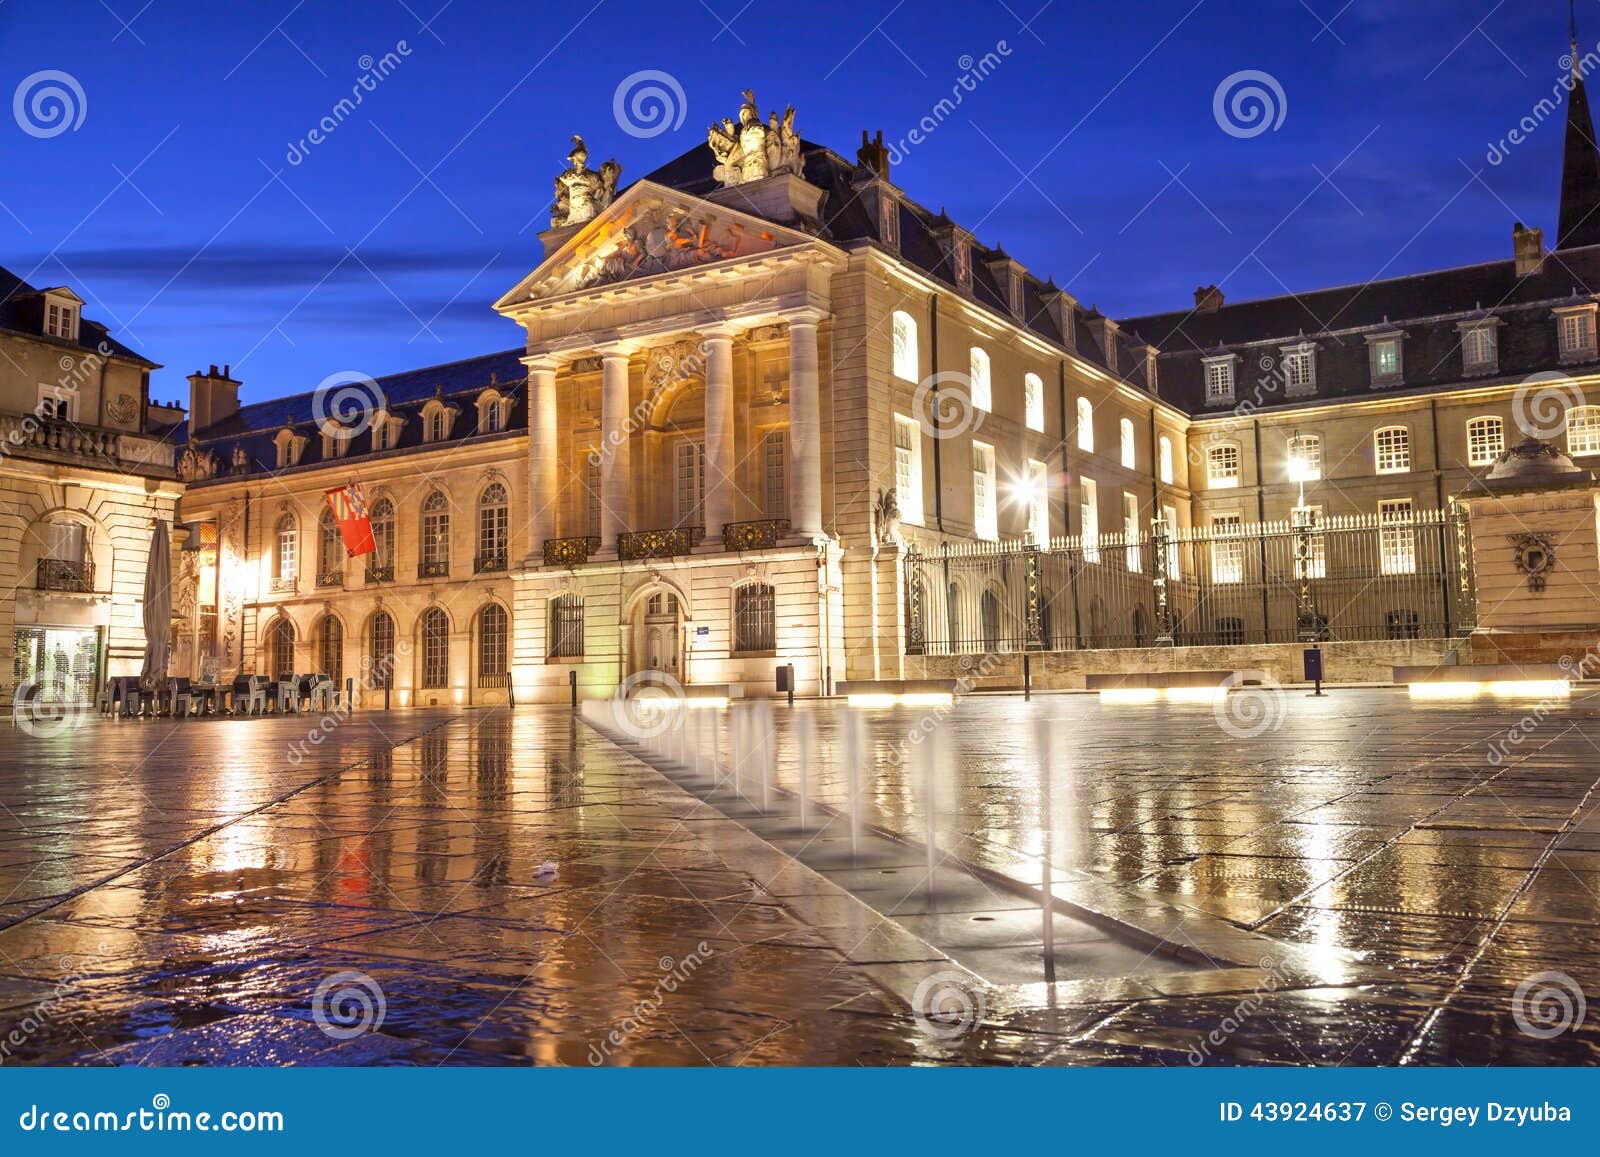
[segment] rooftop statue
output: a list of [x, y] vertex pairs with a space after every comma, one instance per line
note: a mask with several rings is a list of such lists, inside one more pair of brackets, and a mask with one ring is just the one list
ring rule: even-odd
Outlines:
[[737, 123], [727, 118], [708, 127], [708, 142], [718, 162], [713, 175], [726, 188], [759, 180], [778, 173], [800, 173], [800, 140], [794, 129], [795, 107], [788, 106], [781, 118], [775, 110], [763, 124], [753, 90], [744, 90]]
[[555, 228], [586, 222], [610, 205], [614, 197], [621, 166], [614, 159], [605, 161], [598, 171], [587, 168], [588, 151], [581, 136], [573, 135], [573, 148], [566, 158], [569, 166], [554, 179], [555, 203], [552, 208], [551, 225]]

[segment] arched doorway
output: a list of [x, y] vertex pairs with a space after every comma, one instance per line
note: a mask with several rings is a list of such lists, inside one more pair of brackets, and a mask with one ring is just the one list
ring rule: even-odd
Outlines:
[[658, 671], [682, 681], [682, 607], [676, 592], [662, 588], [657, 588], [635, 602], [630, 624], [632, 640], [630, 672]]

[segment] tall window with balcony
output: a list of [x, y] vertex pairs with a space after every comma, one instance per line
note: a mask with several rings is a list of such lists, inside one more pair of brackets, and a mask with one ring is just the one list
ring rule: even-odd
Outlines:
[[295, 675], [295, 631], [292, 623], [287, 617], [279, 616], [269, 629], [266, 639], [266, 657], [271, 677], [275, 680], [287, 679]]
[[394, 619], [387, 612], [379, 611], [372, 617], [368, 641], [368, 657], [370, 661], [370, 677], [373, 687], [380, 689], [392, 688], [395, 660], [395, 641], [396, 635]]
[[704, 481], [704, 467], [705, 457], [703, 444], [697, 441], [681, 440], [675, 446], [675, 527], [687, 528], [703, 525]]
[[992, 446], [974, 441], [972, 445], [973, 494], [974, 512], [974, 532], [977, 537], [992, 540], [998, 538], [997, 514], [995, 454]]
[[1077, 422], [1076, 443], [1079, 450], [1089, 453], [1094, 451], [1095, 443], [1093, 423], [1093, 406], [1089, 399], [1079, 396], [1076, 401], [1076, 416]]
[[319, 672], [328, 675], [337, 688], [343, 681], [343, 663], [344, 629], [341, 621], [333, 614], [325, 614], [318, 623], [317, 638], [318, 664]]
[[1503, 420], [1493, 415], [1470, 419], [1467, 425], [1468, 463], [1472, 466], [1483, 466], [1492, 465], [1505, 449]]
[[733, 596], [732, 651], [735, 656], [771, 654], [775, 653], [775, 589], [768, 583], [749, 583], [736, 588]]
[[1043, 381], [1037, 374], [1027, 373], [1024, 377], [1024, 397], [1025, 423], [1028, 429], [1039, 432], [1045, 430], [1045, 406]]
[[509, 504], [508, 494], [503, 484], [496, 482], [486, 488], [479, 497], [478, 510], [478, 539], [474, 573], [505, 571], [508, 564]]
[[598, 538], [601, 533], [601, 506], [602, 484], [601, 463], [598, 451], [592, 451], [586, 456], [584, 477], [585, 523], [587, 537]]
[[1100, 562], [1099, 537], [1098, 494], [1096, 481], [1087, 477], [1080, 477], [1080, 529], [1083, 558], [1089, 562]]
[[1207, 471], [1208, 485], [1213, 489], [1237, 488], [1240, 484], [1241, 472], [1240, 447], [1236, 444], [1230, 443], [1220, 443], [1207, 448]]
[[375, 548], [367, 557], [366, 581], [370, 583], [392, 581], [394, 577], [395, 541], [394, 509], [391, 501], [385, 496], [372, 506], [371, 519]]
[[270, 588], [275, 592], [288, 592], [294, 590], [297, 576], [297, 526], [292, 514], [284, 514], [275, 526], [275, 550]]
[[1401, 425], [1377, 429], [1374, 434], [1375, 471], [1380, 475], [1406, 473], [1411, 469], [1409, 430]]
[[38, 563], [36, 585], [39, 590], [89, 592], [95, 590], [95, 577], [89, 551], [88, 527], [78, 522], [59, 518], [45, 525], [44, 552]]
[[972, 347], [970, 351], [969, 376], [970, 399], [974, 409], [992, 413], [993, 405], [989, 355], [982, 348]]
[[762, 443], [763, 481], [763, 512], [768, 519], [782, 519], [788, 517], [788, 492], [787, 477], [788, 447], [786, 431], [774, 430], [765, 435]]
[[1600, 454], [1600, 406], [1577, 406], [1569, 409], [1566, 416], [1568, 452], [1573, 457]]
[[509, 619], [506, 611], [500, 604], [490, 602], [483, 607], [477, 617], [477, 682], [480, 687], [503, 687], [509, 685]]
[[419, 578], [444, 577], [448, 575], [450, 558], [449, 541], [450, 528], [449, 501], [441, 491], [434, 490], [422, 504], [422, 516], [420, 538]]
[[319, 521], [318, 543], [317, 586], [326, 588], [343, 586], [345, 551], [337, 521], [331, 509], [324, 509]]
[[915, 382], [919, 381], [919, 366], [917, 328], [916, 321], [907, 313], [897, 310], [892, 316], [892, 336], [893, 346], [892, 359], [894, 376], [904, 381]]
[[440, 607], [430, 607], [423, 614], [420, 621], [420, 632], [419, 647], [421, 654], [420, 688], [425, 690], [445, 688], [448, 684], [449, 672], [449, 622], [446, 613]]
[[923, 501], [923, 485], [921, 459], [921, 433], [918, 421], [896, 414], [894, 430], [895, 480], [896, 498], [902, 521], [919, 526], [924, 522]]

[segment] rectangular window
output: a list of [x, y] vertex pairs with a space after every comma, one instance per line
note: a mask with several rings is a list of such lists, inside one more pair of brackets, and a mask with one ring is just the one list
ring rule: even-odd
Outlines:
[[586, 534], [590, 537], [599, 537], [601, 533], [601, 464], [598, 451], [591, 448], [586, 454], [584, 487]]
[[553, 599], [550, 604], [549, 641], [549, 655], [550, 659], [582, 658], [584, 654], [584, 603], [580, 596], [564, 595]]
[[786, 432], [780, 430], [768, 433], [763, 441], [763, 483], [764, 511], [768, 518], [778, 519], [788, 517], [787, 463], [788, 451]]
[[896, 414], [895, 421], [895, 475], [896, 497], [902, 521], [918, 525], [923, 523], [921, 448], [921, 432], [917, 421]]
[[1123, 531], [1126, 543], [1126, 568], [1129, 572], [1138, 573], [1142, 568], [1142, 554], [1140, 544], [1141, 534], [1138, 498], [1133, 494], [1125, 492], [1123, 496]]
[[1083, 476], [1080, 480], [1080, 521], [1084, 560], [1091, 562], [1100, 562], [1098, 504], [1097, 485], [1094, 480]]
[[1214, 489], [1234, 488], [1240, 485], [1240, 451], [1238, 445], [1224, 444], [1210, 447], [1207, 452], [1208, 478], [1209, 485]]
[[702, 443], [683, 439], [676, 444], [675, 499], [675, 525], [681, 527], [702, 526], [702, 517], [704, 490], [704, 448]]
[[989, 355], [983, 350], [975, 347], [970, 350], [970, 374], [969, 383], [971, 403], [975, 409], [988, 412], [993, 410]]
[[42, 420], [74, 421], [76, 417], [75, 409], [76, 393], [57, 384], [40, 384], [39, 389], [39, 401], [35, 412]]
[[1560, 353], [1563, 358], [1570, 359], [1591, 354], [1595, 351], [1595, 319], [1593, 310], [1560, 314]]
[[77, 332], [77, 309], [70, 305], [52, 302], [47, 305], [45, 330], [47, 335], [69, 340], [75, 339]]
[[974, 441], [972, 445], [973, 492], [974, 512], [974, 532], [979, 538], [994, 539], [998, 537], [996, 496], [995, 492], [996, 474], [994, 449], [990, 446]]
[[1025, 465], [1026, 475], [1025, 491], [1029, 512], [1029, 534], [1032, 541], [1042, 546], [1047, 546], [1049, 542], [1049, 493], [1046, 466], [1042, 461], [1028, 460]]
[[1235, 389], [1235, 367], [1233, 359], [1230, 357], [1226, 359], [1206, 360], [1205, 366], [1206, 398], [1208, 402], [1229, 402], [1233, 400]]
[[1391, 474], [1408, 472], [1411, 467], [1409, 445], [1409, 431], [1404, 427], [1389, 427], [1376, 431], [1374, 436], [1375, 466], [1377, 474]]
[[1024, 384], [1025, 421], [1029, 429], [1042, 432], [1045, 428], [1045, 406], [1043, 380], [1037, 375], [1030, 373], [1025, 375]]
[[1462, 333], [1462, 347], [1464, 368], [1469, 371], [1491, 371], [1497, 366], [1497, 352], [1496, 329], [1492, 324], [1484, 324], [1465, 329]]
[[1417, 566], [1415, 532], [1411, 525], [1413, 504], [1410, 498], [1380, 501], [1380, 571], [1386, 575], [1416, 574]]
[[1285, 382], [1290, 393], [1299, 393], [1308, 392], [1315, 387], [1315, 371], [1314, 350], [1291, 350], [1283, 354], [1282, 364]]
[[1600, 454], [1600, 406], [1581, 406], [1568, 409], [1567, 418], [1568, 453], [1577, 456]]
[[1242, 582], [1244, 577], [1244, 542], [1240, 535], [1242, 527], [1242, 517], [1238, 515], [1216, 515], [1211, 519], [1212, 541], [1212, 581], [1219, 584]]
[[1471, 420], [1467, 427], [1469, 465], [1480, 466], [1493, 464], [1504, 450], [1504, 433], [1502, 420], [1494, 416]]
[[1370, 341], [1371, 375], [1373, 383], [1393, 383], [1401, 378], [1401, 364], [1400, 341], [1396, 337]]

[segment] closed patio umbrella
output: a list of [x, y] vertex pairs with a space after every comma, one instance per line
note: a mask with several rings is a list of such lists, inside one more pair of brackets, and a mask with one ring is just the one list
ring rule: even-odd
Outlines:
[[154, 520], [144, 588], [143, 624], [146, 636], [146, 648], [141, 676], [148, 682], [165, 678], [171, 614], [171, 570], [170, 537], [167, 523], [159, 518]]

